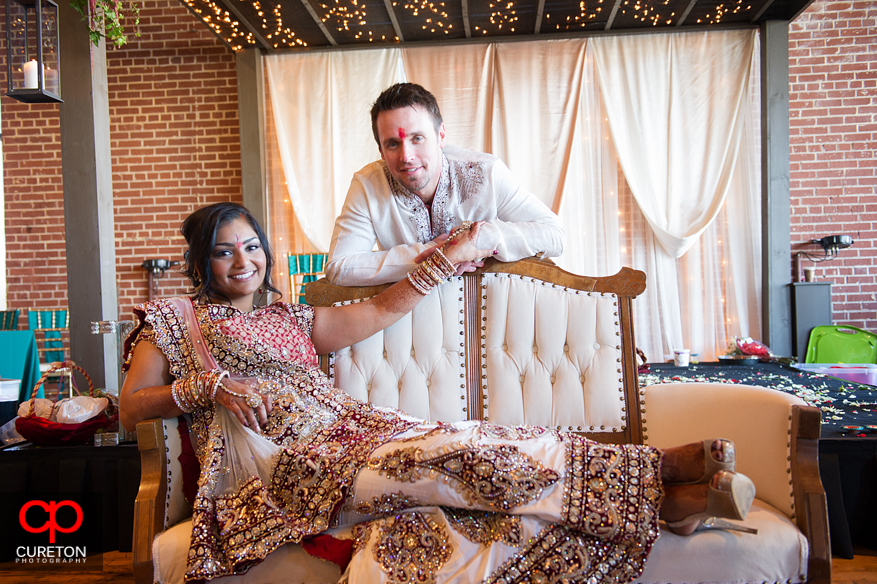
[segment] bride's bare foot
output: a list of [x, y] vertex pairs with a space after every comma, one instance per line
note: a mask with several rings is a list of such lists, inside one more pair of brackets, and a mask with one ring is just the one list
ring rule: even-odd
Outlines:
[[[702, 442], [693, 443], [671, 448], [663, 449], [663, 458], [661, 474], [662, 481], [665, 485], [670, 484], [679, 484], [692, 483], [701, 479], [706, 482], [706, 472], [711, 477], [716, 469], [706, 469], [705, 456], [709, 455], [712, 460], [722, 465], [726, 458], [733, 463], [734, 456], [732, 443], [718, 439], [708, 441], [710, 450], [708, 454], [703, 449], [707, 446]], [[730, 454], [726, 456], [726, 448], [730, 448]]]
[[[660, 518], [668, 523], [680, 521], [692, 515], [706, 511], [709, 485], [665, 485], [665, 497], [662, 503], [659, 514]], [[700, 518], [682, 526], [668, 527], [672, 532], [678, 535], [689, 535], [694, 532], [700, 523]]]

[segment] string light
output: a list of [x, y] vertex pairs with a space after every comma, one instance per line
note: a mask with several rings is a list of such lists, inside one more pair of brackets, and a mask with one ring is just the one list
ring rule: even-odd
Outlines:
[[[445, 2], [431, 2], [427, 0], [422, 0], [413, 2], [410, 1], [402, 4], [401, 9], [409, 14], [409, 18], [404, 20], [413, 20], [420, 17], [423, 12], [423, 22], [421, 29], [434, 33], [438, 30], [447, 35], [452, 31], [453, 25], [449, 22], [451, 18], [446, 8]], [[392, 5], [397, 6], [397, 2]]]
[[726, 15], [730, 14], [735, 15], [744, 12], [751, 12], [752, 6], [748, 4], [744, 6], [743, 0], [736, 0], [731, 3], [721, 3], [717, 5], [712, 13], [708, 13], [702, 18], [697, 19], [697, 24], [719, 24]]
[[[303, 48], [308, 46], [284, 20], [283, 12], [284, 0], [277, 0], [269, 7], [263, 4], [264, 0], [241, 0], [256, 16], [253, 25], [259, 33], [251, 32], [217, 0], [184, 0], [187, 6], [216, 34], [222, 38], [236, 51], [256, 45], [258, 33], [275, 48]], [[319, 13], [318, 19], [329, 29], [341, 33], [352, 33], [353, 39], [362, 42], [399, 42], [399, 37], [376, 33], [370, 26], [384, 23], [370, 23], [367, 0], [324, 0], [313, 5]], [[444, 1], [426, 0], [393, 0], [391, 9], [398, 13], [400, 22], [418, 23], [422, 33], [446, 35], [456, 32], [452, 21], [462, 19], [458, 2], [450, 9]], [[563, 14], [545, 12], [542, 24], [542, 32], [574, 32], [606, 23], [612, 4], [607, 0], [579, 0], [569, 3], [569, 14], [563, 2]], [[488, 5], [489, 11], [473, 28], [474, 33], [483, 36], [490, 34], [516, 33], [523, 23], [519, 12], [530, 15], [531, 5], [521, 10], [516, 0], [489, 0]], [[618, 13], [643, 24], [655, 26], [671, 26], [678, 17], [669, 7], [671, 0], [622, 0], [618, 7]], [[689, 18], [684, 24], [720, 24], [734, 15], [738, 21], [743, 13], [752, 12], [753, 6], [746, 0], [720, 0], [718, 4], [708, 8], [708, 13], [693, 20]]]

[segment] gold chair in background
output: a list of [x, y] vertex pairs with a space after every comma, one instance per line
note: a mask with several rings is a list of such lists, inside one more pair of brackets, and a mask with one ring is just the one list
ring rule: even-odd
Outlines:
[[19, 308], [12, 310], [0, 311], [0, 330], [17, 330], [20, 312]]
[[[34, 309], [28, 311], [28, 329], [34, 332], [40, 364], [40, 370], [42, 374], [50, 369], [52, 363], [64, 361], [69, 355], [69, 311], [65, 309], [44, 310]], [[68, 369], [61, 369], [46, 378], [56, 383], [56, 390], [60, 396], [61, 391], [66, 390], [68, 396], [73, 397], [72, 370]]]
[[301, 304], [305, 304], [304, 284], [309, 282], [316, 281], [324, 272], [327, 254], [323, 253], [293, 254], [291, 252], [288, 256], [288, 262], [290, 282], [290, 292], [292, 301]]

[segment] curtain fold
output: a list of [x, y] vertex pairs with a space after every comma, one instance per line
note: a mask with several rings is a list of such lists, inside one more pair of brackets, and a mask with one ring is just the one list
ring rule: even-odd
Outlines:
[[733, 335], [758, 337], [760, 330], [760, 232], [758, 115], [757, 34], [751, 30], [713, 33], [680, 33], [419, 48], [271, 55], [266, 58], [278, 157], [282, 162], [284, 210], [294, 209], [294, 219], [272, 220], [271, 237], [291, 251], [325, 251], [353, 172], [379, 157], [372, 135], [368, 110], [379, 93], [394, 82], [408, 80], [422, 84], [437, 96], [446, 123], [448, 143], [499, 155], [527, 188], [556, 210], [567, 233], [567, 249], [555, 262], [570, 272], [599, 276], [614, 274], [624, 265], [647, 272], [647, 292], [634, 303], [637, 344], [651, 360], [661, 361], [682, 346], [708, 360], [722, 353]]
[[491, 133], [492, 153], [504, 161], [522, 182], [525, 188], [533, 192], [556, 213], [560, 205], [579, 106], [586, 43], [584, 39], [552, 40], [535, 43], [504, 43], [496, 46], [496, 93]]
[[436, 98], [443, 116], [449, 142], [454, 145], [477, 151], [492, 152], [490, 129], [493, 123], [493, 114], [495, 46], [491, 44], [453, 45], [438, 50], [434, 47], [408, 48], [400, 50], [407, 75], [406, 81], [419, 84], [428, 89]]
[[404, 78], [399, 49], [382, 49], [304, 54], [281, 54], [265, 59], [274, 121], [281, 130], [276, 131], [278, 148], [287, 185], [288, 195], [305, 236], [315, 251], [327, 252], [335, 219], [340, 212], [353, 173], [379, 156], [372, 133], [369, 112], [374, 99], [383, 89]]
[[671, 257], [679, 258], [687, 251], [716, 216], [725, 198], [738, 153], [741, 133], [740, 113], [746, 97], [756, 31], [729, 31], [602, 37], [592, 39], [593, 52], [612, 133], [620, 161], [634, 196], [661, 244]]
[[609, 131], [596, 78], [591, 50], [587, 47], [582, 64], [582, 74], [574, 130], [571, 136], [566, 163], [566, 171], [557, 212], [567, 238], [564, 254], [555, 260], [559, 266], [574, 273], [601, 276], [615, 274], [624, 264], [620, 256], [627, 248], [622, 240], [623, 229], [619, 215], [619, 182], [617, 156]]

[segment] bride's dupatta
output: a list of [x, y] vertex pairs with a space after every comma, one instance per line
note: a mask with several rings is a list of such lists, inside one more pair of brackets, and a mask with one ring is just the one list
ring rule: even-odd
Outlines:
[[[270, 484], [273, 460], [280, 447], [269, 439], [246, 427], [224, 406], [214, 404], [212, 420], [208, 429], [208, 436], [211, 441], [218, 438], [225, 443], [218, 466], [210, 465], [202, 468], [212, 467], [221, 469], [215, 477], [206, 477], [202, 475], [199, 480], [199, 494], [218, 496], [238, 492], [242, 486], [254, 477], [259, 477], [266, 486]], [[210, 351], [196, 316], [192, 300], [186, 296], [167, 299], [181, 314], [186, 325], [186, 331], [197, 362], [202, 370], [209, 371], [219, 367]], [[235, 374], [230, 376], [233, 380], [258, 388], [259, 379]], [[205, 488], [210, 491], [205, 493]]]

